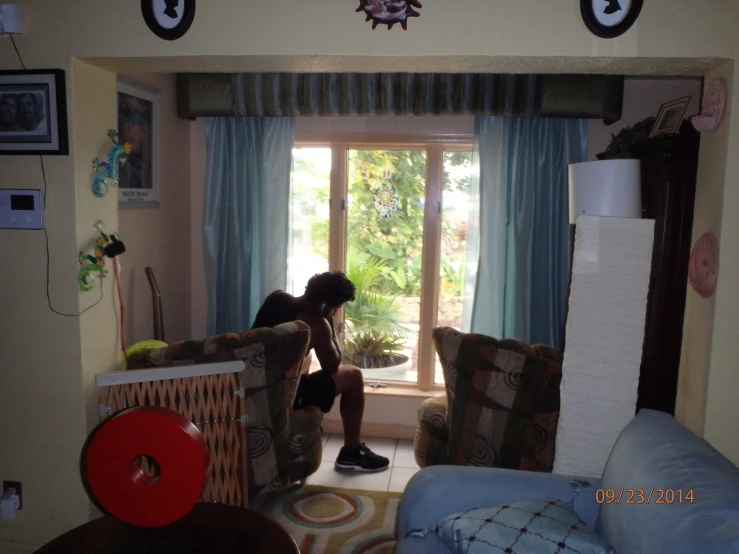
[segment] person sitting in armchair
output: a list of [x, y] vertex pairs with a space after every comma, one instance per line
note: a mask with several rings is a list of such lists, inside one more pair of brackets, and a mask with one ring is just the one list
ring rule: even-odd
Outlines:
[[312, 406], [318, 406], [323, 413], [329, 413], [337, 396], [341, 396], [340, 411], [344, 428], [345, 443], [335, 462], [335, 469], [339, 471], [375, 472], [386, 470], [389, 460], [372, 452], [360, 439], [360, 433], [365, 401], [363, 377], [360, 369], [354, 366], [342, 364], [342, 351], [334, 329], [334, 317], [340, 306], [355, 299], [355, 286], [343, 272], [326, 272], [310, 277], [303, 295], [296, 297], [281, 290], [274, 291], [265, 300], [257, 314], [252, 328], [271, 327], [299, 319], [311, 327], [311, 337], [308, 352], [314, 351], [321, 367], [319, 371], [301, 375], [294, 403], [296, 409]]

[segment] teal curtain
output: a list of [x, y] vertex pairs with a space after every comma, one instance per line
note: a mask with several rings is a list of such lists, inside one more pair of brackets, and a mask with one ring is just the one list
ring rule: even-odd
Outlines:
[[203, 215], [203, 250], [208, 300], [207, 335], [249, 330], [263, 299], [273, 290], [286, 288], [287, 280], [290, 176], [295, 129], [295, 118], [267, 118], [220, 117], [206, 119], [206, 137], [207, 155]]
[[473, 183], [473, 210], [469, 232], [464, 318], [465, 330], [500, 338], [515, 338], [531, 344], [540, 343], [563, 349], [569, 284], [570, 258], [570, 231], [568, 219], [568, 164], [586, 161], [587, 141], [587, 119], [569, 119], [502, 117], [476, 117], [474, 159], [479, 169], [477, 181]]

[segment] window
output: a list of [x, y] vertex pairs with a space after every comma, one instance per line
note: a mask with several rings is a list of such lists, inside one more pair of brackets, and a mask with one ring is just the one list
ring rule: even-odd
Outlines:
[[430, 334], [436, 324], [462, 328], [467, 228], [470, 210], [470, 186], [473, 170], [470, 144], [435, 140], [399, 140], [387, 137], [363, 138], [362, 143], [349, 141], [321, 143], [298, 139], [293, 160], [291, 214], [290, 293], [301, 294], [310, 275], [330, 269], [344, 270], [357, 288], [355, 301], [344, 305], [340, 330], [344, 348], [344, 362], [361, 367], [367, 381], [398, 385], [416, 385], [425, 390], [443, 384], [443, 377]]

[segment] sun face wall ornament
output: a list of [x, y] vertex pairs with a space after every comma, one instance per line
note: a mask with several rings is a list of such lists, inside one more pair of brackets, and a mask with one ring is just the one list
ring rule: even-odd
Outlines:
[[422, 8], [421, 3], [417, 0], [360, 0], [360, 6], [354, 11], [359, 12], [363, 11], [366, 15], [366, 21], [373, 21], [372, 27], [373, 31], [380, 24], [387, 24], [388, 30], [392, 29], [393, 25], [399, 23], [404, 30], [407, 30], [407, 19], [410, 17], [420, 17], [420, 13], [413, 8]]
[[399, 200], [398, 194], [396, 189], [393, 185], [387, 184], [382, 184], [376, 190], [374, 198], [374, 206], [377, 213], [380, 217], [387, 218], [395, 214], [398, 208]]
[[175, 40], [181, 38], [189, 29], [194, 19], [196, 5], [195, 0], [141, 0], [141, 10], [146, 24], [153, 33], [165, 40]]
[[643, 0], [580, 0], [581, 8], [581, 14], [583, 21], [589, 30], [597, 36], [606, 39], [615, 38], [623, 34], [631, 28], [639, 16], [643, 5]]

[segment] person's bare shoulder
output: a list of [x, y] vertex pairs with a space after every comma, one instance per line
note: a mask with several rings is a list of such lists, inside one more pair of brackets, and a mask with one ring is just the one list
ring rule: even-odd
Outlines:
[[296, 319], [300, 320], [310, 326], [312, 331], [317, 331], [322, 328], [323, 328], [324, 324], [328, 326], [328, 322], [324, 318], [312, 311], [306, 308], [296, 315]]

